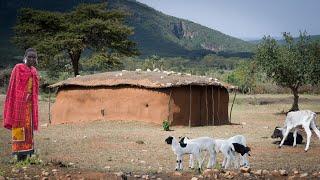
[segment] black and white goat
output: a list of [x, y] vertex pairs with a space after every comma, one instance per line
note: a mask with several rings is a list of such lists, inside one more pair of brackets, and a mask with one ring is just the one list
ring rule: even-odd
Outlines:
[[[185, 154], [192, 154], [195, 159], [197, 159], [199, 167], [198, 166], [198, 170], [200, 173], [201, 166], [202, 164], [200, 156], [200, 150], [201, 152], [200, 146], [196, 143], [191, 142], [185, 143], [179, 143], [175, 137], [169, 136], [169, 137], [165, 139], [166, 143], [171, 145], [173, 152], [177, 155], [176, 166], [176, 170], [181, 170], [183, 169], [182, 160], [182, 156]], [[194, 168], [194, 164], [192, 162], [191, 167], [192, 168]]]
[[[209, 160], [207, 166], [207, 168], [211, 168], [215, 165], [216, 161], [216, 153], [215, 148], [216, 144], [214, 139], [210, 137], [202, 137], [191, 139], [190, 139], [187, 137], [182, 137], [179, 142], [180, 143], [184, 144], [185, 143], [195, 143], [199, 145], [201, 150], [203, 151], [207, 151], [208, 154], [209, 152]], [[190, 154], [189, 165], [190, 168], [191, 166], [191, 165], [193, 162], [193, 156], [194, 155]], [[202, 164], [203, 160], [204, 162], [204, 158], [201, 163]]]
[[286, 117], [283, 130], [283, 138], [280, 143], [279, 148], [281, 148], [291, 129], [294, 129], [293, 135], [294, 139], [293, 146], [296, 146], [297, 129], [298, 128], [296, 127], [301, 125], [304, 129], [307, 135], [307, 141], [305, 149], [305, 151], [308, 151], [310, 143], [310, 141], [312, 133], [310, 129], [310, 126], [316, 134], [320, 141], [320, 132], [315, 123], [316, 117], [316, 113], [313, 112], [309, 110], [300, 110], [302, 111], [297, 111], [289, 112]]
[[[271, 138], [276, 139], [276, 138], [280, 138], [280, 141], [276, 141], [275, 144], [280, 144], [280, 143], [283, 138], [284, 133], [285, 129], [284, 128], [276, 127], [274, 130], [273, 134], [272, 134]], [[294, 143], [294, 139], [292, 131], [291, 133], [290, 131], [286, 139], [285, 140], [283, 145], [285, 145], [292, 146]], [[302, 144], [303, 138], [301, 134], [297, 133], [296, 142], [296, 144]]]
[[236, 158], [236, 153], [240, 154], [240, 166], [249, 166], [248, 155], [250, 156], [250, 149], [246, 144], [246, 138], [242, 135], [236, 135], [226, 140], [222, 139], [216, 139], [216, 153], [220, 152], [222, 153], [224, 157], [222, 165], [223, 168], [227, 168], [231, 167], [231, 164], [234, 164], [236, 168], [237, 166], [238, 168], [239, 162], [235, 162]]

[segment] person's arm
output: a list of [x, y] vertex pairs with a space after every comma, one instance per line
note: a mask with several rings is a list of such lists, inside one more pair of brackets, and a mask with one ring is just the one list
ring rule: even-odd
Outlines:
[[17, 66], [15, 66], [12, 71], [11, 74], [8, 87], [7, 90], [6, 98], [5, 100], [3, 112], [3, 126], [7, 129], [12, 129], [12, 125], [13, 119], [12, 120], [13, 112], [13, 101], [12, 97], [15, 92], [17, 80]]

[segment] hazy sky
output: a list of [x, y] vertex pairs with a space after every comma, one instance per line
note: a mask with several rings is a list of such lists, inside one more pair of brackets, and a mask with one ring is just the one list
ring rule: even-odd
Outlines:
[[258, 38], [264, 35], [270, 35], [276, 37], [280, 37], [282, 32], [290, 32], [294, 35], [298, 35], [300, 30], [305, 30], [310, 34], [320, 34], [320, 0], [137, 0], [166, 14], [181, 18], [187, 19], [230, 35], [241, 38], [247, 39]]

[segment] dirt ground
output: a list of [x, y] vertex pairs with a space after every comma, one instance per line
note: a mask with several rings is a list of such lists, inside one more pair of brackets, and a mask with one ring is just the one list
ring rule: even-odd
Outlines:
[[[270, 138], [275, 126], [282, 126], [285, 116], [280, 113], [291, 107], [291, 95], [239, 95], [236, 100], [232, 114], [232, 122], [236, 125], [231, 125], [200, 127], [171, 127], [172, 131], [163, 131], [161, 126], [157, 125], [138, 122], [110, 121], [98, 121], [87, 123], [47, 126], [48, 120], [48, 102], [42, 98], [40, 102], [40, 131], [35, 133], [36, 152], [44, 162], [42, 165], [30, 166], [27, 171], [13, 172], [14, 164], [10, 163], [11, 157], [10, 131], [0, 128], [0, 177], [21, 177], [26, 175], [29, 177], [40, 178], [43, 171], [48, 171], [56, 178], [87, 179], [85, 178], [103, 179], [122, 178], [113, 173], [121, 172], [132, 175], [141, 175], [148, 174], [150, 178], [170, 179], [177, 176], [173, 176], [175, 165], [175, 157], [169, 145], [165, 144], [164, 139], [170, 135], [177, 136], [187, 136], [192, 138], [202, 136], [209, 136], [217, 138], [226, 138], [238, 134], [244, 135], [252, 151], [249, 159], [252, 170], [265, 169], [270, 171], [284, 169], [290, 172], [294, 169], [312, 174], [320, 171], [320, 142], [313, 133], [309, 151], [305, 154], [304, 149], [305, 144], [299, 145], [295, 148], [291, 147], [284, 147], [280, 149], [273, 143], [274, 139]], [[320, 112], [320, 96], [312, 95], [300, 95], [300, 109], [309, 109], [316, 112]], [[182, 177], [190, 179], [196, 173], [186, 168], [185, 173]], [[3, 94], [0, 98], [0, 108], [2, 109], [4, 98]], [[222, 155], [218, 154], [218, 162], [222, 163]], [[187, 167], [187, 155], [184, 160], [184, 167]], [[306, 137], [305, 133], [301, 131], [305, 143]], [[57, 169], [58, 173], [52, 173], [52, 169]], [[316, 122], [319, 124], [320, 117]], [[234, 98], [232, 93], [230, 99]], [[36, 176], [40, 173], [40, 177]]]

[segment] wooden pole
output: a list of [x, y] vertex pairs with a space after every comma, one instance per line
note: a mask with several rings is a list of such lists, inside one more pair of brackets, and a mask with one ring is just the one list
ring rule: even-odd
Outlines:
[[215, 115], [214, 112], [214, 103], [213, 90], [213, 86], [211, 86], [211, 91], [212, 105], [212, 125], [215, 125], [215, 121], [214, 118], [215, 120], [214, 115]]
[[190, 84], [189, 89], [189, 98], [190, 102], [189, 107], [189, 128], [191, 128], [191, 117], [192, 113], [191, 110], [192, 104], [191, 106], [192, 102], [192, 89]]
[[235, 93], [232, 104], [230, 111], [229, 120], [231, 124], [231, 119], [233, 106], [236, 98], [237, 92], [236, 94], [236, 90]]
[[218, 91], [218, 100], [217, 109], [218, 107], [217, 112], [218, 121], [219, 123], [217, 124], [221, 125], [221, 120], [219, 112], [220, 108], [219, 109], [220, 105], [220, 89], [221, 89], [219, 86]]
[[207, 84], [205, 90], [206, 91], [205, 95], [206, 101], [205, 100], [206, 104], [206, 115], [207, 127], [209, 124], [208, 111], [208, 102], [207, 97], [208, 99], [207, 94]]
[[170, 113], [172, 113], [171, 110], [171, 106], [172, 92], [172, 88], [170, 88], [170, 92], [168, 106], [168, 123], [169, 121], [171, 125], [172, 119], [172, 117], [170, 120], [170, 118], [172, 114]]
[[51, 124], [51, 90], [49, 87], [49, 109], [48, 116], [49, 124]]

